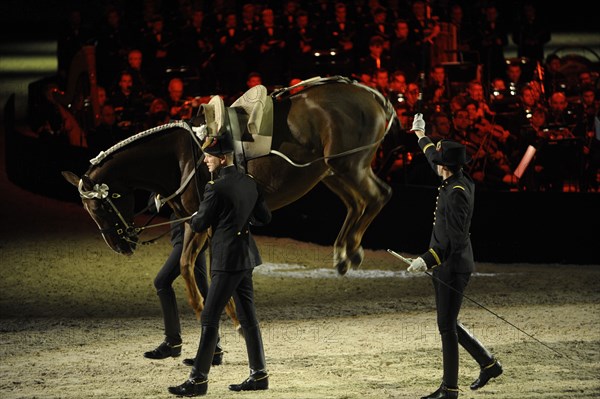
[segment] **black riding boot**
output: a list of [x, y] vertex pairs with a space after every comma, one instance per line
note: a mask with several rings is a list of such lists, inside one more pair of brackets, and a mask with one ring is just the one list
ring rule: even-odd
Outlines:
[[178, 357], [181, 353], [181, 332], [179, 316], [175, 293], [172, 287], [160, 289], [157, 292], [162, 310], [164, 323], [165, 341], [154, 350], [144, 353], [145, 358], [158, 359], [163, 359], [169, 357]]
[[443, 367], [444, 373], [443, 382], [443, 388], [440, 393], [441, 395], [435, 398], [453, 399], [458, 397], [458, 371], [459, 365], [458, 342], [457, 333], [453, 331], [441, 333], [441, 335], [443, 358]]
[[216, 346], [219, 339], [219, 332], [218, 327], [206, 326], [202, 326], [202, 332], [200, 342], [193, 366], [190, 375], [193, 377], [199, 374], [208, 375], [211, 367]]
[[235, 384], [229, 385], [229, 389], [235, 391], [245, 391], [264, 390], [268, 389], [268, 374], [266, 370], [266, 364], [260, 326], [256, 326], [247, 328], [243, 328], [243, 333], [245, 340], [247, 349], [249, 366], [250, 368], [250, 376], [240, 384]]
[[[224, 351], [220, 343], [220, 339], [218, 339], [217, 342], [214, 353], [212, 363], [213, 366], [220, 365], [222, 364], [223, 360]], [[182, 363], [187, 366], [193, 366], [196, 359], [192, 358], [185, 358]]]
[[458, 343], [457, 334], [453, 332], [446, 332], [441, 334], [443, 358], [443, 367], [444, 377], [442, 383], [438, 389], [432, 393], [420, 399], [454, 399], [458, 398], [458, 390], [457, 386], [458, 378]]
[[218, 327], [203, 326], [199, 346], [191, 372], [188, 380], [179, 386], [168, 388], [169, 392], [175, 395], [184, 396], [201, 396], [207, 394], [208, 377], [216, 345], [219, 338]]
[[420, 398], [423, 399], [458, 399], [458, 388], [449, 388], [442, 382], [439, 388], [434, 392], [428, 395]]
[[480, 366], [481, 368], [479, 377], [471, 384], [470, 388], [474, 390], [478, 389], [486, 385], [490, 379], [497, 377], [502, 374], [503, 370], [501, 365], [485, 347], [461, 324], [457, 323], [457, 329], [458, 341], [463, 348], [469, 353]]

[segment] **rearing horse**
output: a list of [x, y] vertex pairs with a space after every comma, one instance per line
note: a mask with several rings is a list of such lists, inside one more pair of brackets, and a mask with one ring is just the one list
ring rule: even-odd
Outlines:
[[[310, 191], [317, 183], [323, 182], [346, 204], [347, 214], [342, 227], [335, 241], [333, 263], [340, 275], [344, 275], [350, 267], [359, 268], [364, 256], [361, 241], [365, 231], [391, 197], [391, 188], [373, 173], [371, 162], [395, 115], [394, 109], [386, 99], [373, 89], [347, 80], [327, 80], [321, 84], [311, 85], [297, 93], [276, 98], [273, 102], [273, 145], [271, 154], [246, 161], [246, 171], [254, 177], [262, 188], [269, 208], [275, 210], [292, 203]], [[161, 194], [179, 218], [185, 218], [197, 210], [203, 194], [204, 187], [210, 178], [207, 168], [201, 161], [202, 157], [199, 140], [186, 122], [179, 121], [140, 133], [116, 145], [92, 160], [92, 165], [84, 175], [79, 177], [70, 172], [63, 172], [64, 177], [78, 188], [84, 206], [98, 225], [108, 245], [117, 252], [131, 256], [136, 246], [138, 231], [133, 225], [134, 200], [133, 193], [134, 189], [143, 189]], [[181, 274], [185, 281], [189, 301], [198, 316], [202, 310], [202, 298], [195, 284], [193, 269], [194, 261], [207, 237], [206, 233], [195, 234], [186, 224], [181, 262]], [[236, 322], [235, 316], [229, 308], [228, 313]]]

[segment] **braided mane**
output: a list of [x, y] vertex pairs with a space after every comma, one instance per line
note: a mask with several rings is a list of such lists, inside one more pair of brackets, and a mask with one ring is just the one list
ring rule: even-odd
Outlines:
[[138, 140], [151, 135], [157, 132], [165, 130], [176, 127], [183, 128], [187, 130], [193, 134], [193, 132], [189, 125], [185, 122], [181, 120], [178, 120], [143, 131], [125, 139], [112, 146], [106, 150], [101, 152], [95, 157], [90, 160], [91, 165], [97, 165], [102, 162], [105, 158], [124, 147]]

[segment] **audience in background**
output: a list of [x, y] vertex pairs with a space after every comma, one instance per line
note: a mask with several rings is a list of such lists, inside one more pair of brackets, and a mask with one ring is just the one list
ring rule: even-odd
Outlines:
[[[270, 4], [237, 0], [209, 6], [197, 1], [184, 2], [173, 10], [148, 1], [140, 11], [117, 0], [97, 14], [98, 21], [84, 21], [79, 9], [73, 9], [58, 39], [59, 82], [64, 85], [70, 62], [84, 44], [96, 43], [99, 95], [104, 94], [101, 125], [89, 133], [90, 146], [95, 151], [115, 140], [112, 132], [99, 137], [97, 132], [109, 128], [112, 108], [121, 137], [173, 120], [189, 118], [190, 106], [218, 93], [228, 106], [255, 84], [264, 84], [269, 92], [314, 76], [346, 75], [379, 91], [393, 103], [400, 120], [395, 123], [396, 139], [389, 141], [382, 151], [393, 151], [393, 178], [410, 180], [407, 174], [413, 162], [418, 163], [418, 150], [399, 140], [416, 112], [423, 112], [434, 137], [448, 137], [465, 143], [476, 158], [470, 167], [479, 183], [501, 189], [559, 190], [561, 184], [571, 184], [564, 176], [549, 184], [547, 162], [557, 156], [575, 154], [582, 161], [577, 177], [581, 190], [598, 191], [598, 72], [591, 70], [580, 70], [574, 79], [565, 61], [555, 54], [544, 54], [552, 33], [538, 16], [534, 3], [528, 1], [514, 10], [504, 4], [484, 2], [466, 10], [463, 3], [430, 2], [419, 0], [408, 3], [389, 1], [329, 1], [309, 2], [293, 0]], [[458, 71], [439, 59], [438, 42], [446, 25], [456, 28], [456, 60], [478, 65], [474, 74]], [[532, 161], [530, 180], [515, 184], [512, 173], [528, 145], [538, 148], [538, 155]], [[506, 60], [504, 54], [509, 37], [517, 47], [518, 58]], [[556, 149], [569, 146], [563, 155], [551, 154], [545, 150], [547, 141], [553, 141]], [[44, 125], [55, 126], [52, 131], [62, 129], [60, 119]], [[389, 153], [377, 155], [381, 159], [389, 159]]]

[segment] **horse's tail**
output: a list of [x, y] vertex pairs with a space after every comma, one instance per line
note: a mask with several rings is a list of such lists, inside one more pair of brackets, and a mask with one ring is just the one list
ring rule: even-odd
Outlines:
[[384, 137], [387, 134], [391, 127], [394, 119], [398, 119], [396, 111], [391, 102], [380, 92], [372, 87], [368, 86], [356, 81], [352, 83], [372, 93], [376, 100], [383, 109], [385, 113], [386, 121], [386, 128], [384, 133]]

